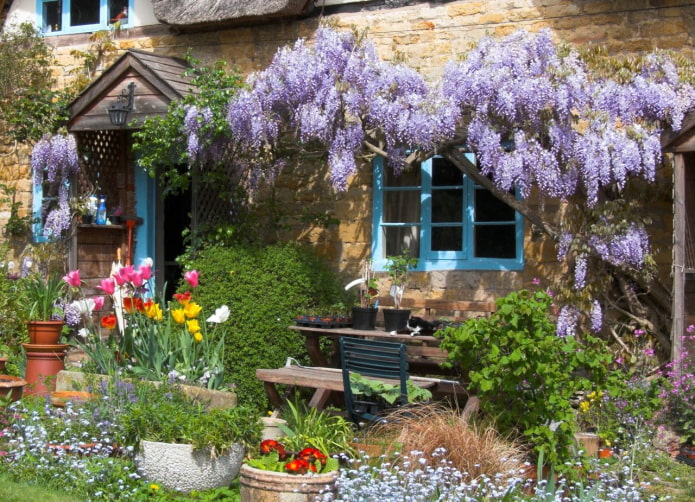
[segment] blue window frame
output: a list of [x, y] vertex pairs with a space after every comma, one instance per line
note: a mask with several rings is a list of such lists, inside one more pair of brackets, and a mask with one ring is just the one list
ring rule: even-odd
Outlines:
[[130, 27], [128, 15], [132, 13], [134, 0], [37, 0], [37, 8], [38, 24], [45, 35], [54, 35], [91, 32], [105, 29], [118, 22], [123, 27]]
[[[523, 268], [523, 217], [467, 176], [443, 157], [435, 156], [396, 177], [385, 165], [384, 159], [379, 157], [374, 160], [373, 235], [372, 253], [374, 270], [384, 270], [386, 257], [406, 252], [419, 258], [417, 270], [519, 270]], [[471, 161], [475, 161], [473, 154], [466, 154]]]

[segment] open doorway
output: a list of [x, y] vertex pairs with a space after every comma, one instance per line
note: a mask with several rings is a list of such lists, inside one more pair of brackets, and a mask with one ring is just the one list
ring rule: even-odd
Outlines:
[[163, 263], [164, 297], [169, 299], [175, 291], [182, 273], [180, 265], [175, 260], [184, 253], [185, 247], [183, 232], [191, 227], [191, 190], [174, 195], [169, 195], [161, 200], [161, 239], [159, 239], [160, 249], [158, 254], [161, 258], [159, 263]]

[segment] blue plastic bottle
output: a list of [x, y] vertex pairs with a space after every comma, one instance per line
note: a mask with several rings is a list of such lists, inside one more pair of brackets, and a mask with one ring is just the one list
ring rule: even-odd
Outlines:
[[105, 200], [105, 196], [100, 196], [99, 205], [97, 211], [96, 220], [96, 224], [101, 225], [106, 224], [106, 213], [107, 213]]

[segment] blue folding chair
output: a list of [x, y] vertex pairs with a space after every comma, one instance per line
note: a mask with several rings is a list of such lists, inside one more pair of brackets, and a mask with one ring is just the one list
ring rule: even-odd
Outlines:
[[363, 422], [372, 423], [381, 420], [380, 416], [368, 410], [358, 410], [355, 405], [356, 401], [350, 382], [350, 373], [357, 373], [364, 377], [378, 379], [386, 379], [399, 382], [400, 388], [400, 395], [396, 402], [400, 406], [408, 403], [407, 382], [409, 378], [405, 344], [401, 343], [367, 340], [348, 337], [340, 337], [340, 350], [345, 403], [349, 419], [358, 425]]

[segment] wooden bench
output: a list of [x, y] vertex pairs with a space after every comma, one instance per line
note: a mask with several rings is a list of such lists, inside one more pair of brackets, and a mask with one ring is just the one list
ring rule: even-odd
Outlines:
[[[401, 308], [413, 310], [412, 315], [422, 317], [429, 320], [442, 319], [447, 319], [454, 322], [480, 316], [488, 317], [496, 310], [496, 306], [495, 302], [482, 302], [478, 301], [430, 299], [416, 298], [403, 298], [401, 302]], [[379, 306], [390, 307], [394, 307], [394, 301], [392, 296], [381, 296], [376, 298], [379, 302]], [[383, 313], [381, 317], [383, 320]]]
[[[341, 368], [309, 367], [293, 365], [275, 369], [256, 369], [256, 377], [263, 382], [266, 393], [272, 405], [278, 408], [283, 406], [286, 399], [278, 390], [277, 385], [285, 385], [290, 388], [299, 386], [317, 389], [309, 402], [310, 406], [322, 410], [326, 405], [334, 392], [342, 393], [344, 389]], [[468, 397], [467, 391], [456, 381], [430, 377], [411, 376], [410, 380], [420, 387], [429, 389], [435, 398], [439, 398], [447, 396]], [[383, 380], [388, 383], [397, 383], [397, 381]]]

